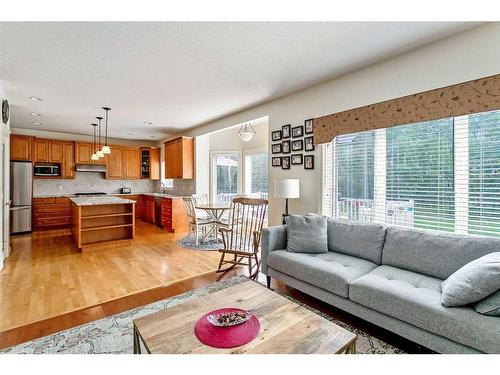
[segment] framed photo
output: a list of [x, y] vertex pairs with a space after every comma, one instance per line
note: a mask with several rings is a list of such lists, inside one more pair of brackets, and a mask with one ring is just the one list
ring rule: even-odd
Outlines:
[[301, 154], [292, 154], [291, 157], [291, 164], [294, 165], [301, 165], [303, 162], [303, 155]]
[[282, 144], [280, 143], [275, 143], [277, 144], [272, 144], [272, 154], [278, 154], [282, 152]]
[[290, 169], [290, 156], [285, 156], [283, 157], [282, 158], [282, 169]]
[[291, 146], [292, 151], [302, 151], [303, 149], [303, 140], [294, 140], [296, 141], [292, 141], [292, 148]]
[[305, 137], [304, 140], [304, 147], [305, 151], [314, 151], [315, 149], [313, 136], [309, 136], [311, 137]]
[[289, 124], [282, 126], [282, 138], [285, 139], [290, 138], [291, 136], [291, 125]]
[[313, 132], [313, 119], [308, 119], [304, 121], [305, 134], [312, 134]]
[[301, 124], [301, 126], [293, 127], [292, 130], [292, 138], [295, 138], [302, 137], [304, 133], [304, 128]]
[[304, 169], [314, 169], [314, 155], [305, 155], [304, 158]]
[[273, 167], [277, 167], [281, 166], [282, 162], [282, 158], [280, 157], [272, 157], [272, 165]]
[[276, 130], [278, 131], [274, 131], [271, 133], [272, 137], [272, 141], [278, 141], [282, 139], [282, 131], [280, 130]]
[[291, 141], [289, 140], [284, 140], [286, 141], [282, 141], [282, 153], [287, 154], [291, 153]]

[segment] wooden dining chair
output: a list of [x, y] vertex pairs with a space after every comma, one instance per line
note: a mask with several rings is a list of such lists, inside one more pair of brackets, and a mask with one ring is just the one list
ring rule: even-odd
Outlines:
[[215, 223], [212, 219], [205, 217], [201, 217], [195, 207], [196, 206], [195, 199], [191, 196], [182, 197], [183, 199], [189, 221], [188, 223], [189, 227], [189, 236], [194, 235], [196, 247], [199, 245], [200, 235], [201, 231], [201, 239], [203, 243], [210, 234], [215, 235]]
[[249, 276], [253, 278], [257, 277], [260, 265], [258, 254], [262, 229], [268, 205], [268, 201], [263, 199], [240, 197], [233, 199], [230, 212], [230, 221], [228, 227], [223, 227], [219, 229], [222, 236], [224, 248], [218, 251], [222, 253], [217, 272], [225, 272], [238, 265], [248, 266]]

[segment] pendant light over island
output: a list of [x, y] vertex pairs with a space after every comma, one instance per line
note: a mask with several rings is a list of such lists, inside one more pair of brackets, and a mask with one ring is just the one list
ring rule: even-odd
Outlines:
[[111, 150], [109, 146], [108, 145], [108, 112], [112, 109], [108, 107], [103, 107], [101, 108], [105, 110], [105, 144], [102, 148], [102, 153], [105, 154], [111, 154]]

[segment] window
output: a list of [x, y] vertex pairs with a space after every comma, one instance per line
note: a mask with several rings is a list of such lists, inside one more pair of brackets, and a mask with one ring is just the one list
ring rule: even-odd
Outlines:
[[213, 182], [212, 191], [212, 202], [219, 203], [231, 202], [234, 197], [242, 190], [239, 187], [241, 177], [240, 174], [240, 152], [227, 152], [221, 153], [217, 152], [212, 154], [212, 184]]
[[323, 181], [323, 214], [339, 218], [441, 231], [496, 236], [500, 237], [500, 110], [463, 116], [430, 121], [347, 135], [338, 136], [329, 144], [324, 146]]
[[245, 194], [252, 196], [268, 199], [268, 156], [266, 152], [260, 153], [245, 155]]

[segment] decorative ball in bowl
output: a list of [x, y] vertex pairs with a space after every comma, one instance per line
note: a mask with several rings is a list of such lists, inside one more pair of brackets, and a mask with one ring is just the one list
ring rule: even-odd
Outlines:
[[249, 311], [233, 311], [231, 312], [224, 312], [226, 313], [207, 315], [207, 319], [212, 325], [220, 327], [226, 327], [238, 325], [244, 323], [250, 319], [254, 315]]

